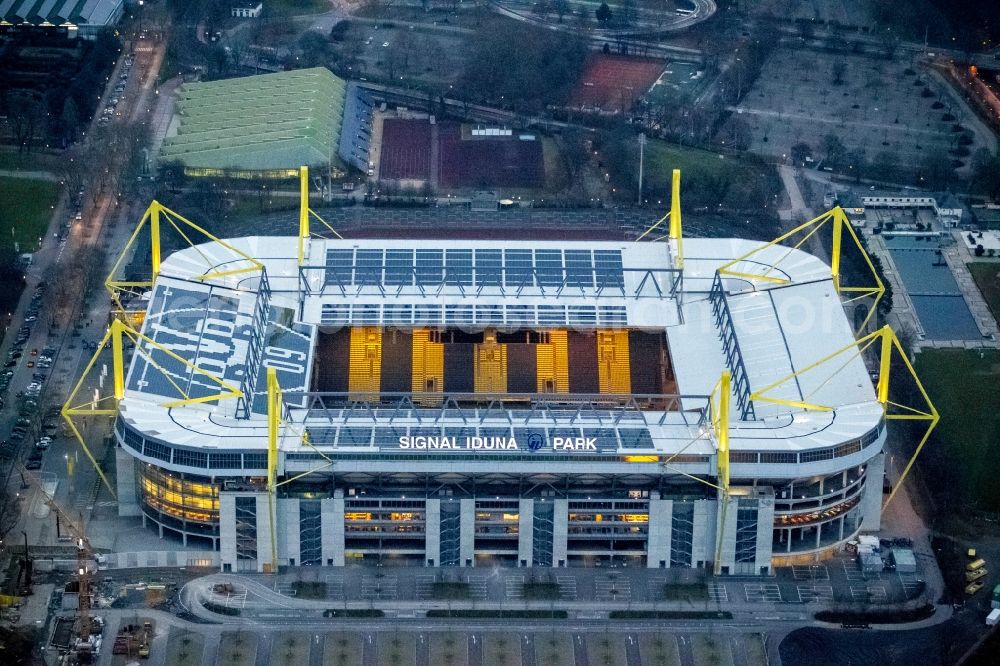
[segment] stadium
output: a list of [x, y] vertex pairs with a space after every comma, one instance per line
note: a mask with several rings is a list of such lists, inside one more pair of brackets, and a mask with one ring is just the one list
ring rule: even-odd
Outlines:
[[[153, 278], [132, 303], [136, 331], [116, 321], [108, 337], [135, 341], [131, 360], [117, 349], [114, 395], [118, 510], [190, 546], [218, 548], [225, 571], [272, 571], [283, 565], [340, 565], [363, 562], [428, 566], [585, 566], [702, 567], [720, 574], [769, 574], [775, 566], [822, 559], [862, 531], [879, 529], [888, 409], [888, 360], [895, 339], [887, 329], [857, 338], [842, 306], [843, 288], [838, 272], [840, 240], [854, 234], [839, 208], [818, 219], [834, 229], [833, 266], [797, 247], [737, 239], [681, 238], [678, 176], [675, 172], [673, 209], [638, 241], [430, 240], [313, 238], [306, 195], [297, 236], [210, 239], [162, 258], [154, 241]], [[874, 376], [859, 350], [882, 340]], [[147, 216], [151, 225], [180, 217], [154, 204]]]

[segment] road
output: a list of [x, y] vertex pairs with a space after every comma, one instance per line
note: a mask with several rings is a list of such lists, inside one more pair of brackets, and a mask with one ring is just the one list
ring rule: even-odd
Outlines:
[[[100, 288], [86, 299], [80, 293], [66, 322], [54, 322], [54, 289], [51, 283], [25, 348], [24, 357], [13, 375], [9, 390], [12, 396], [33, 380], [34, 369], [26, 367], [31, 349], [54, 348], [53, 363], [39, 398], [39, 416], [33, 436], [24, 437], [20, 455], [26, 455], [40, 432], [43, 408], [47, 405], [61, 405], [92, 355], [82, 342], [99, 342], [107, 327], [108, 301]], [[18, 309], [12, 317], [12, 330], [22, 326], [26, 305], [37, 285], [58, 276], [74, 255], [98, 248], [105, 249], [107, 264], [98, 269], [104, 276], [130, 233], [134, 209], [122, 203], [116, 190], [102, 182], [101, 191], [84, 193], [80, 221], [72, 221], [63, 239], [58, 238], [61, 225], [69, 216], [68, 196], [64, 195], [54, 214], [48, 231], [27, 275], [27, 284]], [[40, 476], [54, 480], [54, 498], [72, 519], [86, 523], [95, 505], [99, 480], [91, 465], [81, 453], [78, 444], [63, 432], [46, 451]], [[145, 120], [148, 116], [155, 84], [165, 49], [165, 42], [138, 41], [134, 60], [120, 106], [109, 126], [112, 132]], [[34, 484], [23, 504], [17, 532], [25, 531], [33, 545], [54, 545], [59, 543], [53, 521], [38, 519], [47, 515], [39, 496], [40, 487]], [[83, 424], [82, 430], [99, 461], [106, 453], [101, 445], [107, 427], [106, 423]], [[0, 415], [0, 438], [6, 439], [19, 407], [18, 400], [10, 399]], [[112, 175], [118, 175], [128, 161], [127, 154], [117, 158], [110, 156], [102, 166]], [[120, 60], [109, 79], [110, 83], [98, 108], [104, 108], [123, 67]], [[89, 395], [97, 383], [85, 384], [83, 395]], [[11, 344], [13, 336], [6, 336], [4, 350]], [[119, 177], [106, 179], [106, 183], [121, 182]], [[46, 422], [54, 423], [59, 420], [51, 417]], [[15, 475], [16, 483], [19, 487], [22, 480]]]

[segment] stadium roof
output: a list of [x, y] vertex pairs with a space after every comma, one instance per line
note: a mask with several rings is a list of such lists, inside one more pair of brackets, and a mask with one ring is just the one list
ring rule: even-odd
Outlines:
[[189, 168], [262, 171], [287, 170], [328, 164], [334, 157], [340, 134], [346, 89], [346, 83], [325, 68], [307, 69], [201, 83], [185, 83], [178, 92], [176, 133], [165, 138], [160, 155], [160, 160], [177, 161]]
[[[237, 237], [226, 242], [266, 265], [270, 313], [257, 334], [270, 341], [281, 331], [280, 356], [301, 359], [302, 371], [281, 379], [291, 393], [305, 391], [313, 362], [311, 343], [317, 326], [366, 325], [432, 326], [451, 325], [513, 329], [526, 326], [598, 328], [625, 327], [665, 332], [684, 411], [700, 408], [724, 369], [731, 368], [724, 339], [735, 338], [748, 390], [758, 390], [855, 340], [825, 263], [803, 251], [737, 239], [686, 239], [683, 282], [675, 283], [672, 259], [665, 243], [466, 241], [367, 239], [310, 241], [302, 274], [298, 270], [296, 237]], [[194, 299], [181, 276], [203, 273], [205, 263], [225, 266], [232, 254], [210, 244], [179, 251], [165, 259], [144, 329], [189, 358], [213, 362], [219, 373], [258, 375], [242, 360], [241, 341], [255, 338], [245, 314], [255, 310], [259, 286], [245, 274], [227, 276], [196, 290], [205, 294]], [[768, 394], [781, 399], [830, 405], [831, 411], [809, 411], [793, 406], [757, 401], [749, 418], [734, 409], [730, 444], [734, 451], [803, 452], [835, 448], [862, 436], [865, 446], [881, 426], [883, 415], [861, 356], [849, 355], [832, 371], [800, 375]], [[135, 362], [120, 411], [128, 423], [143, 432], [182, 445], [261, 449], [266, 446], [266, 427], [259, 407], [260, 383], [247, 387], [254, 398], [249, 419], [233, 419], [233, 406], [200, 404], [167, 410], [153, 382], [145, 383]], [[656, 451], [711, 454], [713, 446], [680, 411], [638, 413], [633, 427], [647, 431]], [[359, 414], [349, 409], [317, 415], [304, 408], [293, 418], [302, 427], [331, 427], [331, 417], [344, 427], [427, 428], [428, 424], [388, 408]], [[725, 321], [719, 323], [723, 304], [714, 300], [719, 266], [758, 247], [754, 259], [738, 265], [742, 273], [780, 272], [790, 283], [764, 290], [741, 278], [725, 279]], [[606, 411], [587, 416], [567, 410], [566, 421], [545, 426], [606, 428], [617, 420]], [[205, 337], [205, 311], [237, 333]], [[445, 409], [433, 427], [466, 427], [465, 418]], [[482, 426], [510, 428], [513, 416], [481, 413]], [[299, 288], [308, 288], [298, 314]], [[832, 471], [843, 461], [823, 458]], [[289, 439], [281, 448], [295, 450], [301, 446]], [[868, 456], [858, 448], [850, 455]], [[781, 269], [770, 268], [784, 258]], [[588, 320], [573, 321], [574, 313]]]
[[0, 25], [33, 25], [80, 26], [85, 25], [104, 26], [118, 20], [124, 0], [0, 0]]

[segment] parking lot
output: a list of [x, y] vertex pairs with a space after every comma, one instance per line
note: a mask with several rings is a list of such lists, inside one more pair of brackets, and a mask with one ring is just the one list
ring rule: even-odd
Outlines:
[[[774, 51], [765, 64], [759, 77], [736, 107], [730, 123], [743, 121], [749, 126], [751, 151], [780, 158], [790, 156], [793, 144], [804, 142], [810, 146], [816, 159], [824, 158], [823, 139], [830, 134], [837, 135], [849, 153], [855, 151], [869, 161], [915, 165], [923, 165], [933, 156], [964, 148], [971, 154], [981, 147], [980, 138], [970, 127], [967, 107], [956, 101], [935, 74], [921, 65], [898, 58], [892, 61], [860, 55], [782, 48]], [[968, 158], [952, 155], [967, 164]]]

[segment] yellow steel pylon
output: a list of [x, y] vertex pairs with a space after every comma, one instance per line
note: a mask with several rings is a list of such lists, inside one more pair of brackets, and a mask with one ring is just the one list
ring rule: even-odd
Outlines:
[[640, 241], [656, 229], [665, 221], [669, 220], [668, 233], [655, 238], [652, 240], [661, 240], [665, 237], [671, 241], [674, 252], [676, 268], [683, 269], [684, 261], [682, 222], [680, 196], [680, 183], [681, 173], [680, 169], [672, 169], [671, 207], [666, 215], [652, 225], [635, 240]]
[[303, 427], [300, 436], [300, 442], [315, 451], [328, 462], [318, 467], [296, 475], [282, 481], [278, 482], [279, 452], [279, 445], [281, 438], [281, 428], [287, 424], [284, 418], [284, 407], [283, 394], [275, 368], [267, 368], [267, 408], [268, 428], [267, 489], [268, 497], [271, 540], [272, 546], [270, 572], [277, 573], [278, 567], [276, 517], [276, 492], [278, 487], [290, 483], [310, 474], [331, 467], [335, 461], [311, 444], [307, 433]]
[[[125, 384], [124, 344], [127, 339], [133, 343], [135, 353], [140, 354], [152, 368], [158, 371], [177, 392], [177, 399], [168, 399], [159, 405], [166, 408], [241, 397], [243, 393], [239, 389], [207, 372], [169, 349], [135, 330], [119, 319], [114, 319], [68, 397], [61, 410], [62, 416], [110, 493], [115, 497], [115, 491], [91, 452], [73, 418], [96, 416], [115, 417], [118, 412], [117, 405], [125, 396]], [[153, 349], [188, 367], [194, 373], [206, 378], [220, 387], [220, 393], [192, 398], [152, 356]], [[80, 395], [84, 383], [96, 364], [101, 353], [110, 342], [112, 356], [112, 394], [103, 396], [96, 395], [90, 399], [83, 399]]]
[[[874, 300], [866, 317], [856, 333], [863, 331], [876, 311], [879, 302], [885, 292], [885, 288], [871, 259], [853, 228], [842, 208], [838, 206], [764, 244], [722, 265], [718, 270], [719, 275], [734, 277], [753, 282], [761, 282], [773, 285], [783, 285], [792, 282], [786, 277], [774, 275], [781, 262], [791, 255], [830, 221], [832, 231], [831, 262], [831, 276], [837, 293], [842, 296], [844, 305], [874, 295]], [[859, 250], [872, 276], [874, 286], [845, 286], [841, 284], [841, 266], [845, 230], [847, 235]], [[793, 236], [808, 231], [794, 246], [788, 247], [785, 253], [776, 261], [771, 261], [767, 269], [761, 273], [754, 273], [740, 268], [740, 264], [760, 252], [777, 245]]]
[[[222, 240], [180, 214], [153, 199], [117, 259], [105, 281], [105, 285], [119, 311], [125, 312], [120, 298], [123, 293], [137, 295], [153, 287], [161, 272], [162, 234], [165, 228], [173, 229], [190, 247], [197, 247], [192, 238], [195, 234], [223, 248], [233, 255], [231, 263], [237, 263], [236, 267], [223, 270], [216, 269], [218, 258], [212, 259], [202, 254], [205, 264], [204, 272], [179, 277], [200, 281], [204, 281], [263, 270], [263, 263]], [[138, 240], [140, 233], [148, 225], [149, 229], [151, 257], [149, 279], [119, 280], [118, 275]]]
[[719, 519], [717, 523], [717, 532], [716, 549], [713, 566], [713, 574], [717, 576], [721, 575], [721, 561], [726, 522], [727, 510], [730, 494], [730, 469], [729, 428], [731, 385], [731, 373], [726, 369], [710, 395], [710, 421], [716, 440], [717, 449], [716, 454], [718, 491]]
[[309, 206], [308, 166], [301, 166], [299, 170], [300, 200], [298, 242], [298, 264], [300, 268], [305, 264], [306, 256], [306, 243], [311, 236], [310, 225], [310, 217], [315, 218], [339, 239], [344, 239], [341, 235]]
[[[940, 417], [909, 359], [905, 350], [891, 327], [887, 325], [872, 333], [868, 334], [795, 372], [751, 393], [750, 400], [768, 402], [806, 410], [819, 411], [832, 411], [833, 407], [808, 401], [811, 395], [821, 388], [852, 361], [878, 342], [879, 346], [879, 377], [876, 387], [876, 399], [883, 406], [884, 419], [889, 420], [920, 420], [928, 422], [928, 426], [884, 505], [888, 505], [909, 473], [916, 459], [939, 421]], [[901, 358], [907, 371], [912, 378], [926, 406], [922, 408], [906, 405], [890, 400], [889, 392], [891, 376], [891, 362], [894, 352]], [[770, 397], [769, 392], [805, 373], [812, 372], [836, 360], [841, 361], [825, 379], [817, 385], [814, 391], [799, 401]]]

